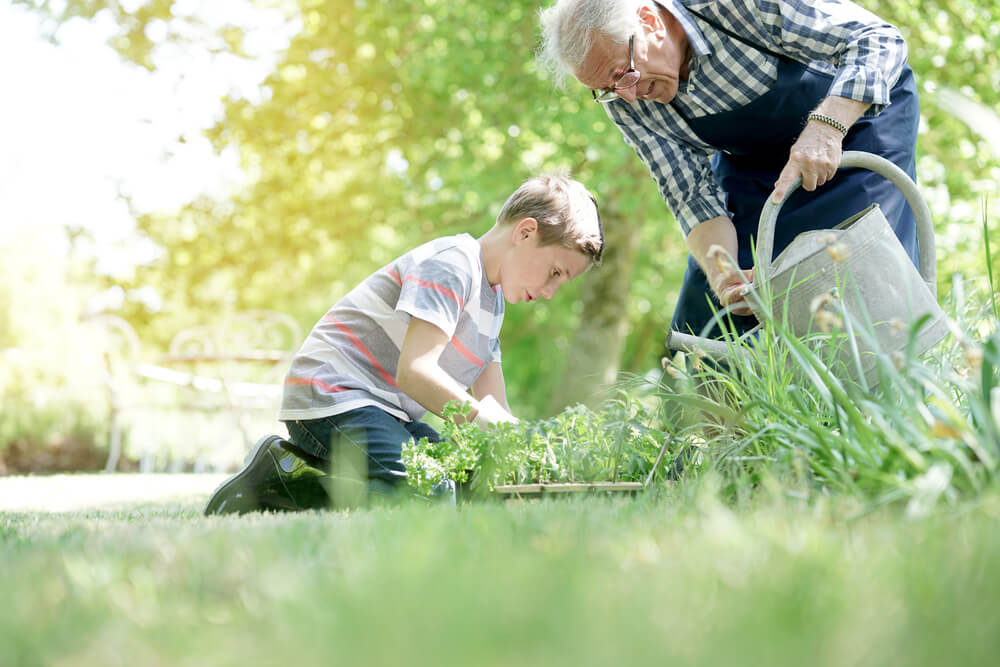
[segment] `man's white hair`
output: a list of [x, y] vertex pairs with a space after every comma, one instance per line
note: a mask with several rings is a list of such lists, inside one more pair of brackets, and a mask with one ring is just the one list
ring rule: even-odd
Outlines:
[[647, 0], [558, 0], [555, 5], [539, 12], [542, 31], [542, 42], [535, 56], [541, 68], [551, 75], [557, 87], [563, 88], [568, 74], [572, 76], [585, 60], [593, 44], [593, 33], [602, 33], [616, 43], [625, 44], [639, 27], [638, 8], [644, 4], [652, 4]]

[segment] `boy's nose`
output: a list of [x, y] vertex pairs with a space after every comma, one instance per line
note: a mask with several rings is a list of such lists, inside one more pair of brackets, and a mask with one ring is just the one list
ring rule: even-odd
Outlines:
[[558, 288], [558, 285], [547, 284], [540, 290], [540, 294], [546, 299], [551, 300], [554, 296]]

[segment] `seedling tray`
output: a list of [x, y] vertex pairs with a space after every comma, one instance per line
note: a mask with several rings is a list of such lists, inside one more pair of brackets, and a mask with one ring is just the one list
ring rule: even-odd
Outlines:
[[499, 495], [509, 497], [588, 492], [599, 492], [636, 493], [644, 488], [644, 484], [640, 482], [591, 482], [587, 483], [557, 483], [535, 484], [504, 485], [495, 487], [494, 492]]
[[494, 487], [494, 494], [504, 499], [523, 497], [539, 497], [547, 495], [556, 495], [576, 493], [623, 493], [634, 495], [648, 486], [654, 478], [658, 468], [670, 444], [673, 440], [673, 436], [669, 436], [665, 441], [645, 481], [641, 482], [588, 482], [566, 483], [547, 483], [504, 485]]

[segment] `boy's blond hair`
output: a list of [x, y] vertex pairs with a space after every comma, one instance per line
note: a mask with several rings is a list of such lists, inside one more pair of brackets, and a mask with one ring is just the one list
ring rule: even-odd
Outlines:
[[600, 264], [604, 243], [603, 233], [596, 200], [581, 183], [560, 172], [536, 176], [523, 183], [505, 202], [497, 218], [498, 225], [510, 224], [529, 217], [538, 221], [539, 246], [558, 245], [585, 253], [590, 256], [594, 264]]

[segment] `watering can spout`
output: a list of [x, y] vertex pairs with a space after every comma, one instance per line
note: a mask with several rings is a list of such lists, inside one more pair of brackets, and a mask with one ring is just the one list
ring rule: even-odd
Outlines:
[[[915, 184], [901, 168], [880, 156], [850, 150], [843, 154], [840, 167], [868, 168], [892, 182], [904, 195], [916, 219], [920, 264], [919, 274], [876, 203], [831, 229], [800, 233], [775, 259], [772, 255], [777, 215], [784, 201], [775, 205], [769, 196], [763, 208], [757, 232], [757, 253], [753, 284], [746, 288], [747, 302], [760, 322], [784, 322], [791, 334], [799, 338], [816, 333], [817, 302], [829, 304], [843, 319], [852, 341], [835, 347], [836, 367], [847, 370], [848, 375], [870, 387], [878, 382], [877, 356], [905, 349], [910, 338], [910, 323], [927, 318], [915, 337], [915, 354], [923, 353], [947, 334], [947, 321], [936, 300], [936, 259], [932, 218]], [[721, 360], [751, 353], [745, 346], [671, 331], [665, 343], [671, 349], [699, 353]], [[784, 200], [802, 183], [800, 179], [789, 190]], [[832, 244], [843, 247], [844, 252], [832, 252]], [[855, 337], [859, 325], [864, 325], [866, 332]]]

